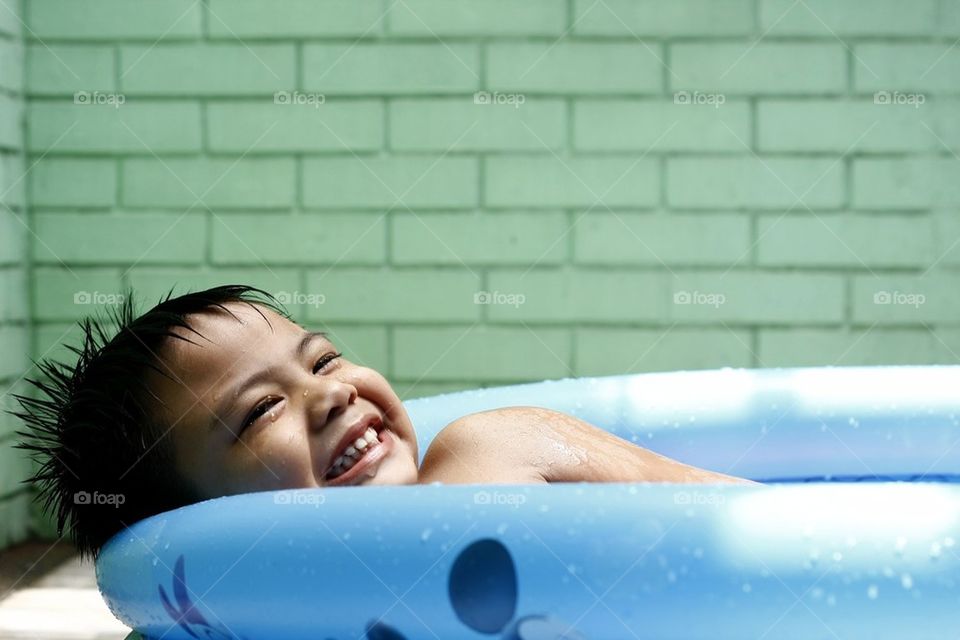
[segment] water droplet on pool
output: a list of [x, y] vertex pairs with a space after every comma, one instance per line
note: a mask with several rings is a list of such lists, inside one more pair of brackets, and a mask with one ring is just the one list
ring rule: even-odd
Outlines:
[[932, 542], [930, 550], [930, 558], [933, 560], [937, 559], [940, 557], [942, 550], [941, 544], [938, 542]]
[[751, 585], [748, 583], [744, 583], [742, 586], [742, 591], [745, 593], [750, 593], [752, 589]]
[[539, 510], [542, 512], [548, 512], [550, 508], [549, 505], [544, 504], [540, 506]]
[[848, 419], [848, 423], [851, 427], [856, 428], [860, 427], [859, 422], [856, 418], [852, 417]]
[[878, 587], [875, 585], [869, 585], [867, 591], [867, 597], [873, 600], [877, 599], [878, 595]]
[[913, 585], [912, 575], [904, 573], [901, 577], [901, 584], [904, 589], [911, 589]]
[[835, 606], [836, 602], [836, 597], [832, 594], [827, 597], [826, 603], [827, 601], [828, 606]]
[[155, 557], [152, 562], [153, 567], [154, 566], [157, 566], [159, 559], [160, 558]]
[[508, 524], [506, 523], [502, 523], [497, 527], [496, 532], [501, 535], [505, 533], [508, 528]]
[[837, 562], [842, 561], [843, 557], [842, 553], [838, 551], [834, 551], [832, 555], [832, 559]]
[[427, 541], [430, 537], [432, 533], [432, 529], [429, 528], [425, 529], [421, 532], [420, 540], [423, 542]]

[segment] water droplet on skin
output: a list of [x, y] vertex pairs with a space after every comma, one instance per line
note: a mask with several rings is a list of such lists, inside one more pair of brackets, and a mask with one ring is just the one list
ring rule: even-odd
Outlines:
[[308, 393], [308, 389], [305, 389], [303, 393], [303, 397], [307, 397]]

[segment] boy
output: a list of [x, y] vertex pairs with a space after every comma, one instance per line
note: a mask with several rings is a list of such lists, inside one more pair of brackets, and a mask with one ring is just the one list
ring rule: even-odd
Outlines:
[[47, 362], [37, 364], [51, 381], [28, 380], [48, 396], [41, 400], [15, 395], [25, 411], [14, 413], [31, 427], [17, 446], [35, 453], [41, 468], [28, 482], [40, 483], [44, 509], [55, 506], [60, 534], [69, 518], [70, 533], [81, 555], [95, 558], [109, 537], [142, 518], [202, 500], [240, 493], [293, 488], [428, 483], [511, 483], [647, 481], [744, 483], [749, 481], [691, 467], [654, 453], [568, 415], [537, 407], [513, 407], [467, 415], [451, 423], [433, 440], [420, 467], [415, 430], [398, 396], [379, 372], [347, 361], [322, 332], [309, 332], [296, 325], [270, 294], [252, 286], [228, 285], [165, 300], [135, 319], [131, 296], [126, 296], [112, 319], [120, 331], [109, 341], [102, 326], [88, 318], [83, 321], [84, 341], [75, 367]]

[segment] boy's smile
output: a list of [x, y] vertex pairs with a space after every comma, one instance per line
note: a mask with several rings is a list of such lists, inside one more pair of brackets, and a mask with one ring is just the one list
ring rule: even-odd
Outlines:
[[193, 344], [170, 337], [161, 351], [162, 366], [178, 383], [151, 372], [149, 382], [154, 395], [164, 404], [160, 415], [169, 425], [177, 470], [203, 498], [266, 490], [364, 484], [414, 484], [418, 477], [418, 451], [414, 428], [401, 402], [385, 378], [372, 369], [348, 362], [321, 332], [308, 332], [264, 306], [254, 309], [244, 303], [226, 303], [235, 318], [219, 308], [189, 316], [190, 326], [202, 335], [176, 328], [177, 335], [189, 339]]

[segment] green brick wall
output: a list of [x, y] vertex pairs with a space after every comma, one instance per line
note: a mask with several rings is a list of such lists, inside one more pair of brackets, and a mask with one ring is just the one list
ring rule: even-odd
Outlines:
[[[25, 163], [24, 143], [23, 52], [21, 13], [17, 2], [11, 2], [0, 8], [0, 410], [17, 408], [10, 393], [26, 393], [22, 377], [29, 364], [31, 327], [30, 312], [28, 217], [24, 199]], [[21, 451], [13, 448], [18, 421], [4, 411], [0, 413], [0, 549], [24, 539], [29, 535], [29, 504], [31, 496], [27, 487], [20, 482], [29, 472], [29, 463]]]
[[[152, 302], [174, 284], [179, 292], [229, 282], [253, 283], [291, 301], [290, 310], [303, 324], [328, 330], [349, 356], [384, 372], [404, 398], [469, 387], [572, 376], [690, 368], [957, 362], [960, 342], [960, 64], [960, 5], [954, 0], [602, 0], [285, 0], [25, 0], [25, 59], [12, 35], [0, 40], [0, 70], [18, 83], [0, 99], [0, 138], [5, 144], [0, 176], [16, 176], [20, 74], [27, 95], [25, 197], [31, 205], [31, 235], [4, 219], [4, 277], [12, 280], [5, 343], [23, 344], [25, 298], [32, 297], [36, 355], [67, 356], [61, 344], [76, 337], [73, 323], [129, 284]], [[23, 252], [33, 256], [29, 292], [22, 279]]]

